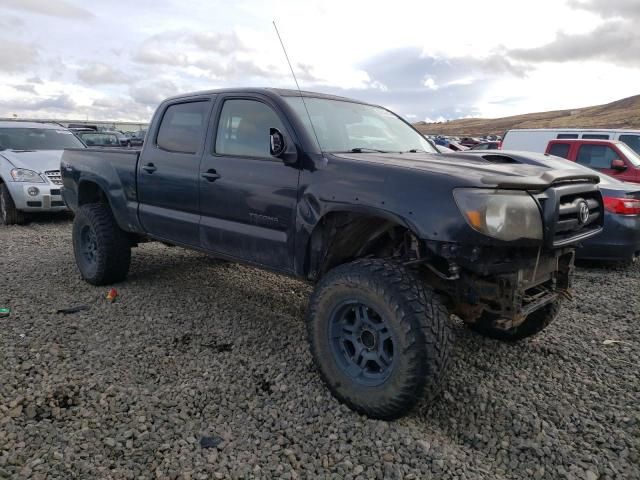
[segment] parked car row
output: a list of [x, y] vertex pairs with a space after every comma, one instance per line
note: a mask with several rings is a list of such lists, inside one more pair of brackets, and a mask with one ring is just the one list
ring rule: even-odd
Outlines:
[[122, 132], [118, 130], [112, 130], [99, 127], [95, 125], [74, 124], [70, 124], [68, 128], [88, 146], [111, 147], [138, 147], [143, 145], [146, 131], [142, 130], [135, 132]]

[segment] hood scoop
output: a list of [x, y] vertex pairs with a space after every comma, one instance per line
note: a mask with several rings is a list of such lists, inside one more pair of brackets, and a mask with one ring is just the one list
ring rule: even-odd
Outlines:
[[554, 184], [563, 183], [580, 182], [586, 182], [595, 184], [599, 183], [599, 176], [596, 174], [590, 174], [580, 170], [575, 170], [548, 170], [536, 176], [528, 176], [488, 175], [481, 178], [482, 183], [489, 185], [494, 185], [498, 188], [525, 189], [531, 189], [542, 190], [547, 188]]
[[505, 155], [495, 154], [490, 154], [486, 155], [483, 155], [482, 158], [487, 161], [492, 163], [501, 164], [514, 164], [519, 163], [512, 159], [512, 158]]

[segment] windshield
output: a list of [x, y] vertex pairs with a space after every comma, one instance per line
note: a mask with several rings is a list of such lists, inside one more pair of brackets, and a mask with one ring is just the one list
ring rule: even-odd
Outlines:
[[119, 145], [118, 137], [114, 134], [87, 132], [79, 133], [78, 135], [86, 145], [91, 146]]
[[616, 144], [618, 148], [634, 166], [639, 167], [640, 165], [640, 156], [630, 147], [626, 144], [621, 142]]
[[[306, 97], [304, 100], [309, 112], [321, 149], [326, 152], [366, 152], [370, 151], [393, 152], [425, 151], [431, 153], [438, 153], [425, 138], [394, 114], [382, 108], [345, 101]], [[294, 109], [309, 131], [309, 135], [314, 135], [301, 97], [284, 97], [290, 106]]]
[[0, 150], [62, 150], [66, 148], [84, 148], [82, 144], [70, 131], [61, 129], [27, 128], [0, 128]]

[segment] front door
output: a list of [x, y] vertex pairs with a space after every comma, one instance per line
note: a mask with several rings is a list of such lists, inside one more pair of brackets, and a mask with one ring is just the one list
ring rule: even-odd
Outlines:
[[296, 166], [285, 165], [281, 159], [270, 156], [270, 129], [277, 128], [284, 134], [288, 142], [293, 142], [292, 131], [268, 99], [258, 96], [247, 96], [227, 95], [218, 99], [217, 114], [210, 125], [214, 131], [200, 166], [200, 193], [201, 217], [200, 240], [203, 247], [213, 252], [283, 271], [292, 271], [295, 227], [295, 216], [299, 171]]
[[161, 115], [154, 139], [149, 134], [138, 164], [139, 217], [145, 231], [157, 238], [184, 245], [199, 246], [199, 187], [200, 181], [199, 168], [202, 157], [205, 134], [212, 103], [210, 97], [168, 104]]
[[612, 168], [612, 164], [613, 160], [622, 160], [626, 162], [621, 154], [609, 145], [601, 144], [584, 144], [579, 146], [576, 159], [576, 162], [587, 167], [597, 170], [602, 173], [609, 175], [624, 181], [627, 174], [627, 170], [617, 170]]

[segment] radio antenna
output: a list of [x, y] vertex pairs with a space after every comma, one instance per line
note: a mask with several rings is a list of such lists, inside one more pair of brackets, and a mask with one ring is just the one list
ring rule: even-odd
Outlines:
[[282, 48], [291, 72], [298, 91], [300, 95], [301, 99], [307, 115], [315, 138], [317, 142], [319, 148], [322, 154], [324, 155], [320, 142], [308, 109], [303, 95], [298, 83], [294, 70], [290, 61], [283, 41], [278, 30], [275, 20], [272, 21], [277, 36]]

